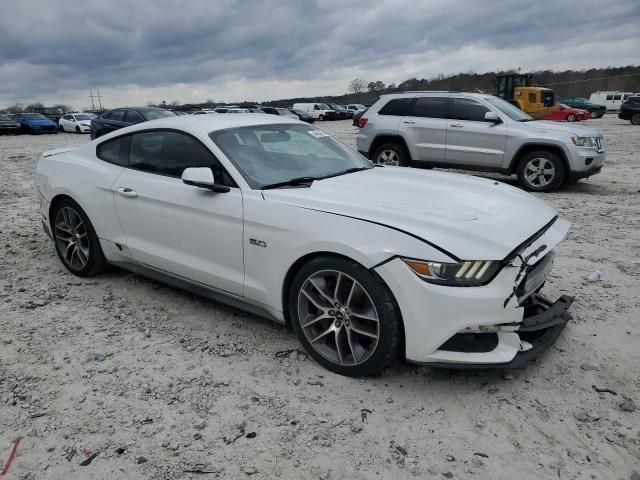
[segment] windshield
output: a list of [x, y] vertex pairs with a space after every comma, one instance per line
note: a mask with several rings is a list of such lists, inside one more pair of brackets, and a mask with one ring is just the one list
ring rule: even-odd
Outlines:
[[88, 115], [84, 114], [76, 114], [75, 117], [76, 121], [80, 121], [89, 120], [92, 118]]
[[512, 119], [521, 122], [529, 121], [533, 120], [533, 118], [518, 108], [504, 100], [498, 97], [485, 97], [485, 100], [489, 102], [493, 106], [508, 116]]
[[175, 113], [171, 111], [165, 110], [148, 110], [140, 112], [147, 121], [148, 120], [153, 120], [157, 119], [171, 116], [175, 116]]
[[25, 113], [27, 114], [22, 114], [21, 117], [22, 118], [30, 120], [39, 120], [46, 119], [48, 118], [43, 115], [38, 113]]
[[283, 115], [290, 114], [289, 110], [288, 110], [284, 108], [277, 108], [277, 111], [281, 114]]
[[327, 133], [307, 125], [291, 124], [275, 125], [271, 124], [227, 129], [210, 133], [210, 137], [229, 159], [253, 189], [259, 189], [267, 185], [288, 181], [295, 178], [310, 177], [317, 179], [343, 174], [347, 169], [362, 168], [373, 168], [373, 164], [363, 156], [338, 141]]
[[347, 110], [345, 108], [340, 105], [336, 104], [331, 104], [331, 106], [334, 110], [339, 111]]

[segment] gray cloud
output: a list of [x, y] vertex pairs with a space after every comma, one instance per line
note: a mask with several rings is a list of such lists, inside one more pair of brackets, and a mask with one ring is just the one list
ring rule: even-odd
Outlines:
[[[219, 99], [238, 94], [251, 98], [268, 98], [287, 91], [287, 84], [298, 94], [304, 82], [323, 91], [306, 93], [341, 93], [352, 76], [358, 74], [397, 81], [416, 75], [423, 76], [472, 70], [486, 71], [498, 68], [579, 68], [632, 63], [640, 45], [637, 25], [640, 18], [640, 4], [635, 0], [609, 2], [606, 9], [596, 0], [541, 2], [497, 1], [372, 1], [226, 0], [155, 1], [87, 0], [80, 2], [22, 0], [18, 2], [3, 2], [0, 26], [0, 106], [18, 101], [84, 98], [90, 89], [106, 90], [121, 101], [143, 103], [154, 98], [135, 98], [142, 94], [176, 94], [169, 98], [188, 101], [194, 92]], [[340, 80], [341, 90], [329, 92]]]

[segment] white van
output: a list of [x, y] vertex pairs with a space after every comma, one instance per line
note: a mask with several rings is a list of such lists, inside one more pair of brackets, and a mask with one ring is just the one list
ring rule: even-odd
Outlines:
[[607, 112], [616, 111], [620, 110], [620, 105], [624, 102], [631, 96], [633, 96], [633, 92], [607, 91], [598, 91], [591, 94], [589, 101], [596, 104], [605, 105]]
[[292, 108], [294, 110], [300, 110], [306, 113], [311, 116], [315, 119], [320, 120], [331, 120], [335, 119], [335, 111], [327, 105], [323, 103], [295, 103]]

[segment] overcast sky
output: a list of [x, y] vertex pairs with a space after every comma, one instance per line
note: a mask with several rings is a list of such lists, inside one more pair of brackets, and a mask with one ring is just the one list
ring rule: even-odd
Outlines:
[[345, 93], [350, 80], [357, 77], [396, 83], [411, 77], [425, 77], [471, 71], [481, 72], [521, 67], [523, 71], [541, 69], [573, 69], [640, 64], [640, 0], [557, 0], [553, 1], [349, 0], [197, 0], [181, 1], [159, 0], [96, 0], [62, 1], [3, 0], [0, 9], [0, 108], [19, 102], [67, 103], [77, 108], [90, 107], [89, 90], [100, 91], [105, 106], [140, 105], [164, 100], [185, 103], [212, 99], [216, 101], [263, 100], [300, 96]]

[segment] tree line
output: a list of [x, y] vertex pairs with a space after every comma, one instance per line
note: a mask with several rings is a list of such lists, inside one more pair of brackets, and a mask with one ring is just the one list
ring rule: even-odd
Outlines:
[[[368, 105], [375, 103], [380, 95], [404, 91], [427, 90], [435, 90], [495, 93], [495, 78], [497, 74], [516, 73], [514, 70], [490, 72], [481, 74], [470, 72], [448, 76], [440, 75], [430, 78], [410, 78], [398, 84], [386, 84], [380, 80], [370, 81], [359, 78], [353, 80], [349, 83], [346, 94], [338, 96], [327, 96], [283, 99], [265, 103], [271, 105], [283, 106], [301, 102], [328, 102], [344, 104], [357, 103]], [[558, 97], [589, 97], [594, 91], [613, 90], [640, 93], [640, 66], [628, 66], [624, 67], [610, 67], [597, 69], [556, 71], [548, 70], [532, 72], [534, 85], [552, 88]]]

